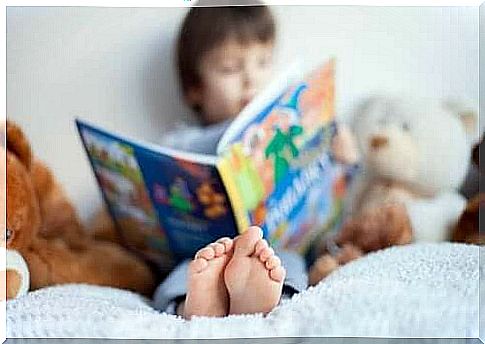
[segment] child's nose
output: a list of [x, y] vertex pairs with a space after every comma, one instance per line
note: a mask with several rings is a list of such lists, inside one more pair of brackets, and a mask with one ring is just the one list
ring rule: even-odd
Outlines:
[[243, 74], [243, 78], [244, 86], [247, 88], [253, 88], [256, 83], [256, 79], [254, 73], [251, 69], [251, 68], [246, 67], [244, 70]]
[[247, 93], [255, 95], [261, 88], [264, 84], [264, 77], [260, 75], [262, 73], [259, 73], [253, 69], [248, 69], [245, 73], [244, 88]]

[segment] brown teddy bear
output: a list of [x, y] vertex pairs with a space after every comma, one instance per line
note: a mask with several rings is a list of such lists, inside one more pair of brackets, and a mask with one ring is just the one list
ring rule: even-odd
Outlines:
[[[3, 224], [6, 233], [7, 265], [9, 267], [9, 257], [15, 257], [18, 262], [25, 261], [29, 273], [30, 290], [57, 284], [72, 283], [86, 283], [128, 289], [149, 296], [155, 287], [155, 280], [151, 271], [143, 261], [120, 246], [112, 243], [96, 240], [84, 230], [73, 207], [48, 168], [38, 160], [33, 157], [29, 143], [19, 127], [7, 120], [6, 129], [6, 147], [0, 147], [6, 159], [6, 212], [6, 229]], [[25, 283], [21, 281], [22, 273], [11, 272], [7, 276], [7, 297], [18, 295], [19, 290]]]

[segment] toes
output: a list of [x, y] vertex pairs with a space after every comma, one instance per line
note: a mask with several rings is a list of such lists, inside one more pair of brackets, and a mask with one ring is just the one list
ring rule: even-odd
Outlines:
[[213, 259], [216, 255], [214, 248], [210, 246], [208, 246], [198, 251], [195, 256], [196, 260], [198, 258], [205, 258], [203, 259], [209, 260]]
[[270, 274], [271, 279], [275, 281], [280, 283], [283, 282], [284, 279], [286, 274], [286, 270], [281, 266], [277, 267], [277, 268], [270, 270], [269, 274]]
[[218, 240], [217, 239], [217, 243], [219, 243], [223, 244], [225, 248], [225, 252], [227, 253], [231, 251], [233, 247], [233, 240], [227, 237], [225, 237]]
[[234, 249], [234, 255], [247, 256], [251, 256], [255, 252], [255, 248], [256, 244], [262, 237], [262, 230], [258, 227], [255, 226], [251, 227], [238, 237], [234, 244], [235, 248]]
[[200, 250], [196, 253], [195, 258], [203, 258], [207, 260], [210, 260], [214, 258], [222, 256], [225, 253], [231, 250], [233, 245], [232, 240], [228, 238], [222, 238], [215, 242], [212, 243]]
[[189, 272], [193, 274], [202, 272], [208, 265], [208, 261], [202, 258], [195, 258], [189, 265]]
[[225, 246], [221, 243], [220, 243], [214, 242], [216, 243], [212, 243], [208, 246], [214, 250], [214, 253], [215, 257], [219, 257], [223, 255], [225, 252]]
[[259, 258], [262, 263], [266, 263], [267, 260], [272, 256], [274, 256], [274, 250], [270, 247], [266, 247], [268, 248], [263, 249], [259, 257]]
[[281, 261], [279, 257], [275, 255], [269, 257], [265, 264], [265, 266], [268, 270], [272, 270], [280, 266], [281, 266]]
[[262, 251], [265, 249], [269, 247], [268, 242], [264, 239], [260, 240], [259, 240], [256, 245], [254, 255], [257, 257], [259, 257]]

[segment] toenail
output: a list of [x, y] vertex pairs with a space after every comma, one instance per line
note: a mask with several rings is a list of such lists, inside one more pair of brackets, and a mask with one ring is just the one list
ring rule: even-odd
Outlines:
[[273, 268], [275, 268], [279, 266], [281, 266], [281, 261], [279, 257], [277, 256], [273, 256], [272, 263], [273, 264], [271, 264]]
[[262, 229], [258, 226], [251, 226], [247, 229], [249, 230], [250, 229], [254, 229], [252, 230], [257, 229], [258, 231], [258, 235], [261, 239], [263, 237], [263, 233]]

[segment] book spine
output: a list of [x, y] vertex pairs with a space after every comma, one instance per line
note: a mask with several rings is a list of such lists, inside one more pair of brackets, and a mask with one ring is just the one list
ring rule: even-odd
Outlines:
[[232, 170], [229, 159], [221, 158], [217, 164], [217, 168], [227, 192], [235, 218], [238, 231], [239, 234], [243, 233], [250, 225], [249, 216], [245, 210], [243, 200], [240, 194], [234, 178], [232, 172]]

